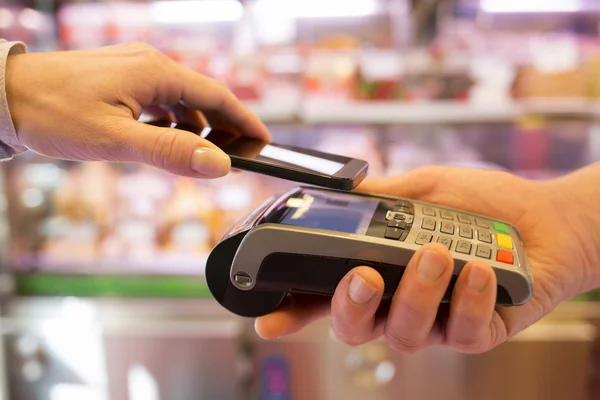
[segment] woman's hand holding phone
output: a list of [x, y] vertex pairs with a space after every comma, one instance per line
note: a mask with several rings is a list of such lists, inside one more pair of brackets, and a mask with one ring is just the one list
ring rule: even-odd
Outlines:
[[185, 68], [147, 44], [133, 43], [90, 50], [21, 54], [8, 56], [6, 75], [6, 89], [9, 109], [19, 140], [23, 147], [43, 155], [60, 159], [145, 163], [172, 173], [193, 178], [216, 178], [227, 174], [231, 167], [231, 158], [211, 142], [191, 132], [166, 126], [154, 126], [140, 122], [139, 118], [145, 110], [152, 110], [159, 118], [198, 127], [206, 126], [265, 141], [271, 141], [266, 126], [222, 84]]

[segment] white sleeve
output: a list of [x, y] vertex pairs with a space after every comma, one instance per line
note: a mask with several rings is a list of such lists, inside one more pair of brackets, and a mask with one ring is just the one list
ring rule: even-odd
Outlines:
[[7, 100], [5, 80], [6, 74], [6, 63], [9, 55], [26, 53], [27, 49], [24, 43], [18, 42], [9, 42], [0, 38], [0, 161], [9, 160], [15, 155], [25, 152], [28, 149], [20, 143], [17, 137], [16, 131], [9, 109]]

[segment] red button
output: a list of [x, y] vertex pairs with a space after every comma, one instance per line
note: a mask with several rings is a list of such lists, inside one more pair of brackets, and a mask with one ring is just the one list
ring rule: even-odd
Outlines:
[[513, 264], [514, 260], [513, 252], [501, 249], [498, 249], [497, 254], [497, 261], [500, 262], [509, 264]]

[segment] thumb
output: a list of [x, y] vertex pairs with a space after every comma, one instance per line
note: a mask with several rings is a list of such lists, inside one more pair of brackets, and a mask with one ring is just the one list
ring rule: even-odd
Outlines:
[[119, 127], [120, 132], [130, 132], [127, 136], [128, 146], [121, 146], [123, 153], [116, 155], [117, 161], [144, 163], [177, 175], [195, 178], [217, 178], [227, 175], [232, 167], [230, 157], [212, 143], [189, 131], [162, 126], [155, 126], [135, 121], [127, 121], [124, 127]]

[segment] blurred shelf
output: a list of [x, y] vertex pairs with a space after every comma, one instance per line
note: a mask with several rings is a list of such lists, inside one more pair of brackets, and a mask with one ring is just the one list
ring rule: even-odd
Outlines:
[[553, 118], [571, 117], [592, 120], [600, 117], [600, 102], [576, 99], [534, 99], [512, 103], [492, 104], [476, 104], [465, 102], [437, 102], [405, 103], [393, 101], [371, 101], [349, 102], [306, 100], [301, 107], [268, 105], [252, 102], [245, 103], [266, 123], [340, 124], [375, 124], [379, 125], [396, 124], [443, 124], [474, 123], [510, 123], [527, 116], [536, 115], [542, 117]]
[[573, 115], [596, 117], [600, 116], [600, 101], [585, 99], [573, 98], [551, 99], [538, 98], [536, 99], [532, 99], [522, 100], [518, 102], [521, 114], [534, 114], [554, 116]]
[[274, 123], [294, 123], [299, 122], [298, 107], [294, 105], [268, 104], [250, 101], [245, 103], [255, 114], [265, 122]]
[[56, 314], [57, 309], [70, 306], [74, 303], [95, 308], [95, 315], [128, 318], [138, 317], [155, 318], [182, 318], [232, 316], [232, 314], [217, 303], [212, 297], [203, 299], [169, 298], [148, 298], [144, 299], [134, 298], [92, 298], [65, 296], [48, 297], [42, 296], [23, 296], [13, 298], [4, 305], [3, 316], [9, 315], [25, 317], [41, 316], [40, 317]]
[[337, 104], [315, 101], [310, 101], [306, 102], [301, 112], [301, 119], [307, 123], [346, 123], [369, 124], [420, 124], [453, 123], [501, 122], [514, 120], [519, 114], [519, 109], [513, 105], [494, 106], [479, 106], [462, 103], [425, 103], [411, 104], [396, 102], [361, 102], [342, 104]]

